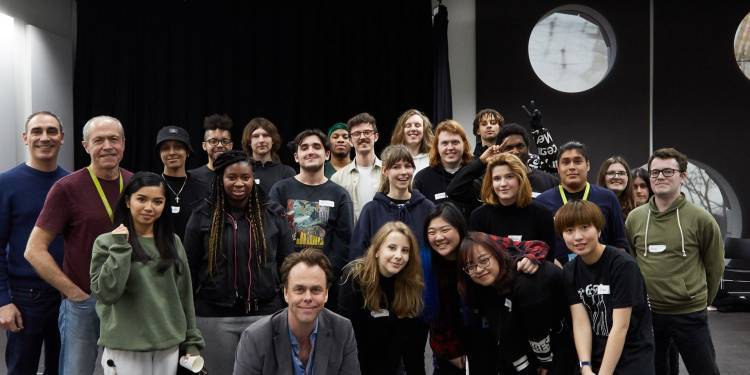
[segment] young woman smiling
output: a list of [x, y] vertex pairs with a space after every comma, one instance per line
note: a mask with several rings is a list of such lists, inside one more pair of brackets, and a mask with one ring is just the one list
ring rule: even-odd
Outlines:
[[531, 193], [532, 189], [527, 177], [527, 169], [524, 163], [517, 157], [509, 153], [501, 153], [489, 161], [482, 184], [481, 195], [484, 204], [473, 211], [469, 223], [469, 229], [486, 233], [510, 238], [515, 241], [538, 240], [543, 241], [552, 247], [555, 240], [553, 216], [549, 210], [540, 204], [532, 200]]
[[214, 162], [215, 174], [212, 190], [207, 200], [197, 207], [188, 221], [185, 240], [195, 294], [195, 300], [198, 325], [204, 333], [208, 349], [204, 352], [207, 366], [212, 373], [223, 374], [233, 372], [234, 354], [242, 332], [252, 323], [278, 310], [283, 306], [280, 287], [279, 268], [284, 258], [293, 252], [290, 230], [285, 217], [285, 210], [279, 205], [266, 199], [262, 190], [254, 186], [253, 170], [245, 153], [238, 151], [229, 151], [220, 155]]
[[414, 163], [415, 173], [429, 166], [429, 154], [432, 146], [434, 135], [431, 122], [428, 117], [421, 112], [415, 109], [409, 109], [400, 116], [393, 131], [390, 145], [405, 145], [412, 156]]
[[623, 212], [623, 219], [627, 216], [632, 209], [636, 207], [633, 191], [633, 181], [630, 177], [629, 173], [630, 169], [629, 165], [623, 157], [619, 156], [612, 156], [604, 161], [599, 169], [597, 182], [599, 186], [605, 187], [613, 192], [617, 196]]
[[407, 374], [425, 374], [423, 355], [408, 355], [415, 353], [424, 353], [424, 338], [421, 332], [423, 324], [420, 320], [423, 304], [422, 299], [423, 285], [419, 252], [417, 241], [410, 229], [403, 222], [392, 221], [384, 224], [377, 232], [365, 256], [355, 260], [346, 267], [342, 279], [338, 303], [339, 313], [351, 320], [357, 342], [359, 361], [362, 374], [398, 374], [403, 359]]
[[133, 176], [124, 188], [116, 208], [114, 223], [118, 226], [110, 233], [101, 234], [94, 243], [90, 269], [92, 294], [97, 298], [96, 309], [100, 319], [100, 344], [105, 348], [102, 357], [104, 373], [133, 374], [174, 374], [177, 370], [179, 353], [196, 356], [204, 343], [196, 324], [188, 263], [182, 244], [172, 229], [171, 212], [165, 209], [166, 198], [164, 182], [160, 176], [149, 172], [139, 172]]

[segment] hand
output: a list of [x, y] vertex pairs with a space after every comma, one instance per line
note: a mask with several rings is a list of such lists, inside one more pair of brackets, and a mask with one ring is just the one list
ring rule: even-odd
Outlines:
[[465, 367], [465, 356], [461, 356], [449, 360], [449, 362], [457, 368], [462, 369], [466, 368]]
[[13, 303], [10, 303], [0, 308], [0, 327], [1, 327], [12, 332], [18, 332], [24, 328], [21, 313]]
[[532, 99], [527, 107], [526, 105], [522, 105], [521, 107], [525, 112], [529, 118], [529, 124], [533, 130], [538, 130], [542, 128], [542, 112], [537, 108], [534, 100]]
[[491, 159], [496, 155], [500, 154], [500, 146], [496, 145], [491, 145], [493, 146], [488, 146], [486, 150], [484, 151], [480, 157], [480, 161], [484, 164], [488, 164]]
[[518, 271], [525, 274], [532, 274], [536, 273], [539, 267], [540, 266], [533, 261], [528, 258], [525, 257], [523, 258], [517, 262], [517, 271]]
[[122, 224], [119, 225], [119, 226], [114, 229], [111, 233], [114, 234], [123, 234], [127, 237], [125, 238], [128, 239], [129, 232], [127, 228]]

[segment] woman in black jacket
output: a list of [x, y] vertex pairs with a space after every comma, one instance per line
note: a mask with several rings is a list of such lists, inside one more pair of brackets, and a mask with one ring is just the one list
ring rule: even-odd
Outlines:
[[282, 207], [266, 199], [261, 189], [253, 189], [253, 170], [245, 153], [238, 151], [229, 151], [218, 157], [214, 163], [215, 171], [213, 186], [208, 199], [198, 206], [189, 219], [186, 229], [185, 244], [193, 286], [198, 327], [205, 333], [206, 349], [203, 353], [207, 366], [213, 374], [232, 373], [235, 351], [241, 334], [247, 326], [264, 316], [272, 314], [283, 306], [278, 269], [285, 257], [293, 252], [290, 232]]

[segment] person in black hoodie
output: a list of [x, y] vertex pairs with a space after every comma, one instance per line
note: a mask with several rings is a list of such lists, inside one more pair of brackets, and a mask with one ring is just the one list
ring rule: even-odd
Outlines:
[[189, 219], [186, 230], [185, 245], [195, 297], [195, 306], [198, 326], [204, 334], [206, 349], [203, 353], [207, 366], [212, 373], [223, 374], [232, 372], [234, 361], [234, 352], [244, 329], [264, 316], [269, 315], [283, 307], [278, 269], [284, 258], [293, 252], [290, 230], [285, 218], [285, 210], [277, 203], [267, 200], [261, 189], [254, 188], [253, 170], [247, 155], [240, 151], [227, 151], [214, 160], [215, 178], [208, 199], [198, 206]]
[[537, 375], [574, 373], [570, 356], [566, 351], [570, 341], [564, 322], [567, 313], [565, 299], [562, 287], [562, 272], [550, 262], [540, 261], [538, 270], [532, 274], [519, 273], [513, 265], [524, 254], [510, 241], [495, 241], [490, 235], [479, 232], [469, 232], [459, 248], [458, 265], [463, 271], [458, 277], [459, 294], [468, 311], [467, 341], [471, 372], [481, 374], [520, 374]]
[[406, 146], [400, 145], [390, 145], [382, 153], [382, 163], [383, 177], [380, 181], [380, 186], [373, 200], [363, 207], [353, 232], [350, 247], [350, 259], [361, 257], [369, 246], [372, 237], [385, 222], [397, 220], [404, 222], [412, 231], [421, 243], [423, 238], [423, 224], [428, 213], [435, 205], [417, 190], [412, 190], [412, 179], [414, 172], [414, 165], [412, 156]]
[[414, 178], [413, 188], [420, 191], [428, 199], [436, 204], [443, 202], [451, 202], [457, 206], [467, 220], [473, 209], [479, 205], [479, 201], [474, 197], [462, 197], [456, 198], [447, 194], [447, 187], [459, 171], [472, 161], [468, 139], [461, 124], [453, 120], [446, 120], [438, 124], [430, 153], [430, 166], [418, 172]]
[[372, 243], [364, 257], [354, 260], [344, 268], [338, 301], [338, 312], [351, 320], [356, 339], [361, 374], [375, 374], [379, 375], [398, 374], [403, 360], [406, 375], [417, 374], [425, 374], [424, 357], [424, 338], [421, 333], [423, 324], [420, 319], [423, 306], [422, 294], [424, 285], [417, 241], [412, 232], [403, 222], [392, 221], [384, 224], [373, 238]]
[[243, 130], [242, 139], [242, 147], [245, 153], [252, 158], [252, 166], [255, 183], [267, 194], [275, 182], [288, 177], [294, 176], [297, 172], [291, 167], [281, 163], [277, 153], [282, 143], [280, 135], [275, 125], [268, 119], [262, 117], [258, 117], [250, 120]]

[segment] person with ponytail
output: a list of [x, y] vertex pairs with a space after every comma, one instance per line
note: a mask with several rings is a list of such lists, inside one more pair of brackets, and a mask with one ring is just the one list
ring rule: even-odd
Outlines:
[[96, 298], [96, 311], [100, 319], [100, 334], [98, 344], [104, 347], [101, 363], [105, 373], [132, 374], [142, 375], [176, 373], [179, 354], [195, 356], [205, 344], [196, 325], [190, 276], [186, 255], [180, 240], [173, 230], [170, 210], [166, 209], [165, 183], [159, 175], [149, 172], [139, 172], [133, 176], [124, 188], [117, 205], [114, 220], [115, 229], [98, 237], [94, 243], [90, 271], [92, 293]]
[[252, 323], [282, 308], [283, 304], [280, 288], [279, 268], [285, 257], [293, 252], [290, 230], [285, 217], [285, 210], [278, 204], [268, 200], [262, 190], [254, 187], [253, 169], [246, 154], [240, 151], [229, 151], [220, 155], [214, 162], [214, 180], [207, 200], [197, 207], [189, 219], [186, 229], [185, 241], [195, 295], [195, 306], [198, 324], [205, 336], [207, 345], [204, 355], [208, 369], [215, 374], [231, 374], [234, 363], [234, 354], [242, 332]]
[[353, 261], [344, 268], [338, 300], [338, 312], [351, 320], [357, 342], [359, 362], [362, 374], [400, 374], [399, 369], [403, 361], [407, 375], [416, 374], [425, 374], [423, 324], [420, 319], [423, 305], [423, 288], [422, 273], [417, 239], [407, 225], [399, 221], [390, 221], [382, 225], [372, 238], [372, 243], [364, 256]]

